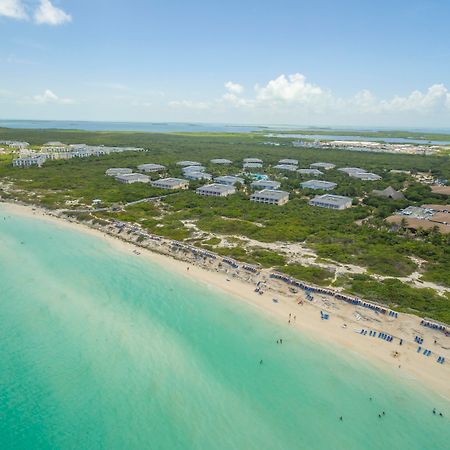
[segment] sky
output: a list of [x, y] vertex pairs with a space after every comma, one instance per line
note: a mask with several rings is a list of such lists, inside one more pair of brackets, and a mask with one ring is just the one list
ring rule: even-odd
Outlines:
[[290, 124], [306, 126], [368, 126], [450, 128], [450, 0], [246, 0], [126, 0], [0, 0], [0, 119], [87, 120], [158, 122], [220, 122], [250, 124]]

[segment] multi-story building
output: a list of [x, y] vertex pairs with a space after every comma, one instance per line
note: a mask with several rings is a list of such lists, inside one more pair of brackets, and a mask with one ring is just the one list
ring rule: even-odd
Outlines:
[[204, 172], [195, 172], [192, 171], [184, 173], [184, 175], [186, 178], [187, 179], [196, 181], [205, 180], [210, 180], [212, 179], [212, 175]]
[[105, 171], [107, 176], [114, 176], [121, 175], [130, 174], [132, 173], [132, 169], [128, 168], [110, 168]]
[[281, 185], [281, 183], [276, 181], [268, 180], [258, 180], [251, 183], [251, 187], [254, 189], [278, 189]]
[[321, 169], [328, 170], [333, 169], [336, 167], [335, 164], [324, 162], [316, 162], [318, 163], [314, 163], [310, 164], [310, 167], [314, 169]]
[[116, 180], [126, 184], [141, 183], [148, 183], [150, 182], [150, 178], [146, 175], [145, 175], [138, 173], [130, 173], [126, 174], [120, 174], [115, 176]]
[[150, 173], [164, 171], [166, 170], [166, 167], [162, 165], [158, 164], [155, 164], [149, 163], [147, 164], [143, 164], [138, 166], [137, 169], [141, 171]]
[[225, 175], [227, 176], [221, 176], [214, 178], [214, 182], [217, 183], [226, 185], [233, 186], [238, 183], [242, 184], [244, 183], [244, 179], [235, 176], [231, 176]]
[[324, 190], [330, 190], [334, 189], [337, 185], [337, 184], [332, 182], [320, 180], [311, 180], [304, 182], [300, 183], [301, 187], [305, 189]]
[[320, 195], [315, 197], [309, 201], [309, 205], [314, 206], [331, 209], [343, 210], [352, 207], [352, 199], [348, 197], [341, 196], [328, 194], [323, 194], [325, 195]]
[[183, 179], [175, 178], [167, 178], [158, 180], [152, 182], [152, 186], [157, 188], [164, 189], [176, 190], [181, 189], [188, 189], [189, 185], [189, 181]]
[[200, 195], [209, 196], [225, 197], [229, 195], [233, 194], [237, 191], [234, 186], [227, 185], [215, 183], [200, 187], [196, 189], [196, 193]]
[[324, 173], [317, 169], [299, 169], [298, 172], [299, 174], [309, 176], [317, 176], [324, 175], [322, 174]]
[[254, 192], [251, 196], [249, 200], [259, 203], [275, 205], [283, 205], [287, 203], [289, 199], [289, 193], [284, 191], [271, 189], [266, 189]]
[[36, 166], [41, 167], [44, 163], [47, 160], [46, 155], [32, 155], [34, 156], [24, 157], [13, 160], [13, 163], [12, 163], [14, 167], [27, 168], [27, 167]]

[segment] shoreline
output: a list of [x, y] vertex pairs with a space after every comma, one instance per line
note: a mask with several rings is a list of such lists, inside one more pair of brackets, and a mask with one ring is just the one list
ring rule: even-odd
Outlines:
[[[401, 313], [397, 319], [323, 295], [313, 293], [314, 301], [308, 301], [303, 291], [294, 292], [284, 283], [267, 277], [267, 271], [257, 275], [229, 267], [225, 268], [219, 264], [193, 257], [189, 257], [170, 248], [167, 240], [163, 238], [154, 242], [135, 242], [134, 236], [79, 222], [35, 206], [1, 201], [0, 204], [5, 212], [32, 218], [34, 217], [102, 238], [118, 250], [144, 258], [212, 289], [218, 289], [232, 297], [232, 301], [243, 301], [271, 319], [304, 333], [321, 345], [331, 345], [336, 352], [343, 348], [347, 351], [346, 358], [356, 354], [372, 365], [386, 369], [396, 378], [421, 388], [430, 390], [450, 402], [450, 338], [435, 330], [420, 326], [420, 317]], [[399, 345], [397, 338], [392, 342], [356, 333], [362, 329], [386, 333], [394, 337], [403, 339], [403, 345]], [[413, 341], [416, 334], [424, 339], [422, 350], [426, 348], [432, 351], [432, 356], [427, 357], [417, 351], [417, 344]], [[264, 283], [264, 295], [260, 295], [255, 292], [255, 284], [259, 281]], [[330, 315], [330, 320], [321, 320], [321, 310]], [[444, 356], [446, 360], [445, 364], [439, 364], [435, 361], [439, 356]], [[297, 317], [289, 323], [289, 315]], [[278, 302], [272, 301], [275, 296]]]

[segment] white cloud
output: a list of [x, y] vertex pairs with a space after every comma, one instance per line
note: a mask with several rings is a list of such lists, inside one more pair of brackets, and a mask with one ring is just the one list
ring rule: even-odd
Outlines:
[[43, 94], [36, 95], [32, 97], [32, 99], [34, 103], [43, 104], [71, 104], [75, 103], [73, 99], [67, 98], [63, 98], [59, 97], [49, 89], [46, 89]]
[[39, 6], [36, 10], [34, 16], [35, 22], [38, 24], [46, 24], [55, 26], [63, 24], [69, 22], [71, 22], [72, 18], [71, 16], [61, 9], [53, 5], [50, 0], [40, 0]]
[[[369, 90], [365, 89], [352, 96], [344, 98], [337, 95], [326, 88], [309, 82], [303, 74], [296, 73], [289, 75], [281, 75], [262, 85], [256, 85], [253, 94], [244, 95], [242, 86], [234, 82], [228, 82], [224, 84], [226, 92], [220, 97], [203, 101], [184, 100], [171, 102], [169, 106], [191, 110], [209, 109], [213, 114], [224, 114], [230, 117], [252, 118], [256, 120], [286, 121], [301, 120], [306, 122], [312, 119], [330, 123], [351, 120], [355, 122], [378, 123], [386, 122], [390, 124], [396, 121], [423, 123], [423, 121], [443, 120], [450, 117], [450, 92], [444, 84], [435, 84], [423, 91], [415, 90], [408, 94], [398, 95], [385, 99], [379, 99]], [[235, 115], [238, 109], [241, 115]]]
[[297, 73], [287, 76], [281, 74], [278, 78], [271, 80], [263, 87], [256, 86], [257, 99], [261, 101], [269, 101], [291, 103], [309, 103], [313, 102], [325, 94], [324, 90], [318, 86], [306, 82], [306, 77], [302, 74]]
[[24, 20], [28, 19], [28, 16], [23, 5], [21, 0], [0, 0], [0, 16], [3, 16], [19, 20]]
[[421, 113], [425, 113], [441, 111], [450, 107], [450, 94], [447, 88], [442, 84], [434, 84], [424, 93], [418, 90], [414, 91], [406, 97], [396, 96], [390, 100], [384, 100], [379, 103], [382, 110], [391, 111], [412, 111]]
[[235, 83], [231, 81], [228, 81], [224, 86], [229, 93], [238, 95], [243, 93], [244, 92], [244, 88], [242, 85]]

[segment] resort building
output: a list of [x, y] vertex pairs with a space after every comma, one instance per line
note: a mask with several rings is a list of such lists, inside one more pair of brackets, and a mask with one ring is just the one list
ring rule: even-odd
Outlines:
[[247, 163], [257, 163], [261, 164], [264, 162], [260, 159], [256, 158], [246, 158], [242, 160], [244, 161], [242, 162]]
[[310, 200], [308, 204], [311, 206], [315, 206], [324, 208], [341, 210], [349, 208], [352, 206], [352, 199], [348, 197], [341, 196], [328, 194], [317, 196]]
[[256, 192], [251, 195], [250, 200], [259, 203], [275, 205], [283, 205], [287, 203], [289, 199], [289, 193], [285, 191], [270, 189], [266, 189], [264, 190]]
[[300, 184], [303, 189], [326, 190], [330, 190], [334, 189], [337, 185], [336, 183], [320, 180], [308, 180], [310, 181], [303, 182]]
[[187, 179], [196, 181], [203, 180], [210, 180], [212, 179], [212, 175], [204, 172], [194, 172], [188, 171], [190, 172], [186, 172], [184, 175]]
[[378, 175], [373, 173], [363, 172], [358, 172], [356, 173], [349, 173], [349, 176], [360, 179], [364, 181], [376, 181], [381, 179], [382, 177]]
[[320, 169], [329, 170], [333, 169], [336, 167], [335, 165], [331, 163], [322, 162], [318, 162], [310, 165], [310, 168], [316, 169]]
[[274, 166], [273, 165], [273, 169], [287, 171], [295, 172], [297, 169], [297, 167], [293, 165], [287, 164], [279, 164]]
[[384, 197], [396, 200], [400, 200], [405, 198], [403, 194], [401, 192], [397, 191], [390, 186], [383, 190], [373, 190], [372, 192], [373, 196]]
[[224, 185], [233, 186], [238, 183], [243, 184], [244, 184], [244, 179], [240, 178], [241, 177], [229, 176], [220, 176], [215, 178], [214, 179], [215, 183], [224, 184]]
[[225, 197], [229, 195], [233, 194], [237, 191], [234, 186], [227, 185], [215, 183], [200, 187], [196, 189], [196, 193], [200, 195], [209, 196]]
[[298, 173], [302, 175], [313, 176], [317, 176], [324, 175], [322, 174], [324, 173], [317, 169], [300, 169], [299, 168]]
[[35, 156], [24, 157], [13, 160], [13, 167], [28, 168], [26, 167], [36, 166], [41, 167], [47, 159], [46, 155], [33, 155]]
[[128, 168], [110, 168], [106, 170], [106, 175], [109, 176], [115, 176], [119, 175], [130, 174], [132, 173], [132, 169]]
[[156, 172], [165, 171], [166, 169], [166, 167], [162, 165], [158, 164], [153, 164], [149, 163], [151, 164], [144, 164], [137, 166], [138, 170], [145, 172]]
[[190, 166], [195, 166], [195, 165], [199, 166], [202, 165], [198, 162], [192, 161], [180, 161], [176, 163], [179, 166], [185, 167]]
[[206, 170], [206, 169], [204, 166], [200, 165], [191, 165], [182, 168], [182, 172], [185, 174], [189, 172], [202, 172]]
[[346, 173], [349, 175], [356, 173], [364, 173], [365, 171], [364, 169], [352, 167], [346, 167], [342, 168], [336, 169], [342, 172]]
[[217, 158], [219, 159], [212, 159], [210, 162], [213, 164], [225, 165], [229, 165], [232, 164], [232, 161], [227, 159]]
[[262, 163], [254, 162], [247, 162], [243, 164], [243, 168], [246, 169], [262, 168]]
[[279, 161], [278, 164], [283, 164], [298, 165], [298, 160], [292, 159], [283, 159]]
[[165, 179], [161, 179], [151, 182], [152, 186], [157, 188], [164, 189], [174, 190], [183, 189], [188, 189], [189, 185], [189, 181], [183, 179], [175, 178], [163, 178]]
[[251, 183], [251, 188], [256, 189], [278, 190], [281, 185], [281, 183], [277, 181], [267, 180], [258, 180]]
[[145, 175], [138, 173], [131, 173], [127, 174], [120, 174], [115, 176], [116, 180], [126, 184], [141, 183], [148, 183], [150, 182], [150, 178], [146, 175]]

